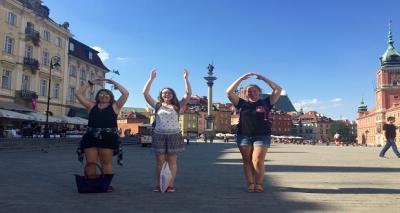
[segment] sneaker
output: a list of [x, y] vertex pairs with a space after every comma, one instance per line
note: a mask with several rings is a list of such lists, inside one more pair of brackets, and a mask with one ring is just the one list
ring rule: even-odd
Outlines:
[[166, 190], [166, 192], [175, 192], [176, 191], [175, 187], [171, 186], [168, 186]]
[[160, 186], [156, 186], [153, 188], [153, 192], [161, 192]]

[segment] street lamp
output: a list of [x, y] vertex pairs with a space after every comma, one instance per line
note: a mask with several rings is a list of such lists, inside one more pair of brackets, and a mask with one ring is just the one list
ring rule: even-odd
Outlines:
[[57, 69], [61, 66], [59, 62], [60, 61], [60, 57], [57, 56], [53, 56], [50, 60], [49, 71], [50, 76], [49, 76], [48, 93], [47, 105], [46, 116], [46, 125], [48, 125], [49, 110], [50, 100], [50, 95], [51, 81], [52, 69]]

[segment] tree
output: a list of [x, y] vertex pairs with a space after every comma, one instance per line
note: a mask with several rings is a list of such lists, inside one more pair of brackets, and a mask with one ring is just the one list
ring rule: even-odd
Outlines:
[[340, 134], [343, 141], [348, 141], [350, 138], [350, 129], [347, 125], [340, 121], [335, 121], [330, 127], [328, 130], [328, 132], [329, 138], [333, 138], [333, 136], [337, 133], [339, 133]]

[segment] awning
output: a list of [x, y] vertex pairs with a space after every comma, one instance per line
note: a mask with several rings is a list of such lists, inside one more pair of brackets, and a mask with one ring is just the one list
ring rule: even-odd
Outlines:
[[64, 123], [71, 124], [82, 125], [86, 125], [88, 124], [88, 120], [87, 120], [83, 118], [77, 117], [70, 117], [63, 115], [54, 115], [56, 116], [52, 116], [59, 119]]
[[77, 117], [88, 118], [88, 109], [84, 108], [71, 107], [67, 115], [67, 116], [72, 117]]
[[[26, 114], [29, 115], [33, 117], [35, 121], [42, 122], [46, 122], [46, 115], [42, 114], [43, 113], [34, 112], [30, 112]], [[49, 122], [54, 123], [61, 123], [62, 121], [62, 120], [53, 116], [49, 116], [48, 119]]]
[[80, 121], [80, 125], [88, 125], [88, 120], [84, 118], [78, 117], [72, 117], [74, 118], [79, 121]]
[[20, 113], [18, 113], [16, 112], [3, 109], [0, 109], [0, 117], [5, 118], [13, 119], [26, 120], [34, 120], [34, 118], [32, 116]]
[[27, 107], [19, 105], [19, 104], [12, 102], [10, 102], [0, 101], [0, 108], [3, 109], [16, 111], [27, 112], [32, 112], [33, 110]]

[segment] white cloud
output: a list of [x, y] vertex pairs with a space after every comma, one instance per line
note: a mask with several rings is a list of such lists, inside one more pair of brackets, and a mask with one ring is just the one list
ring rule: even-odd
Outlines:
[[331, 100], [329, 101], [331, 102], [341, 102], [342, 100], [342, 98], [335, 98]]
[[92, 47], [92, 48], [99, 52], [98, 54], [101, 60], [104, 61], [108, 59], [109, 59], [109, 55], [108, 52], [107, 52], [100, 47], [96, 46]]
[[130, 59], [127, 57], [117, 57], [116, 59], [119, 61], [126, 61]]
[[302, 108], [304, 109], [302, 110], [310, 109], [310, 105], [314, 105], [319, 103], [318, 99], [314, 98], [312, 99], [310, 99], [302, 100], [293, 104], [297, 111], [298, 109], [298, 111]]

